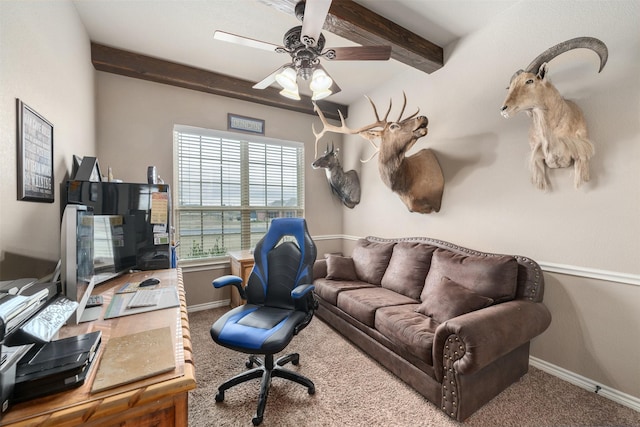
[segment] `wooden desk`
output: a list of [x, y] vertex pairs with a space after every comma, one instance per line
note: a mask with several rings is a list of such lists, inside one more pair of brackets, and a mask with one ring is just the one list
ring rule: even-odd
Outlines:
[[[254, 254], [248, 250], [229, 252], [231, 274], [242, 278], [243, 282], [243, 286], [246, 286], [254, 264]], [[231, 286], [230, 306], [234, 308], [244, 303], [241, 298], [238, 291], [235, 286]]]
[[[102, 343], [89, 377], [83, 386], [78, 388], [14, 405], [5, 413], [0, 421], [0, 426], [121, 426], [188, 426], [188, 391], [196, 387], [194, 366], [182, 273], [179, 268], [129, 274], [96, 287], [94, 294], [102, 294], [104, 298], [102, 316], [97, 321], [65, 326], [60, 331], [60, 338], [76, 335], [98, 330], [102, 330]], [[176, 369], [170, 372], [93, 394], [89, 393], [99, 362], [110, 338], [132, 334], [166, 326], [170, 327], [174, 340]], [[174, 285], [178, 288], [181, 306], [106, 320], [102, 319], [116, 289], [130, 281], [140, 281], [149, 277], [158, 277], [163, 286]]]

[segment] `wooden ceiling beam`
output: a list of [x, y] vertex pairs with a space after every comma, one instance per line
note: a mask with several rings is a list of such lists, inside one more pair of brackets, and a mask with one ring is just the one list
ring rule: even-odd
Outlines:
[[[385, 45], [391, 45], [392, 49], [391, 58], [426, 73], [430, 73], [443, 67], [444, 63], [442, 48], [410, 31], [350, 0], [333, 0], [328, 13], [323, 29], [346, 39], [364, 46]], [[293, 15], [295, 7], [299, 0], [259, 0], [263, 3], [282, 11]]]
[[[263, 90], [252, 89], [254, 82], [243, 80], [201, 69], [110, 47], [91, 42], [91, 54], [93, 66], [97, 70], [184, 88], [242, 100], [308, 114], [316, 115], [310, 97], [302, 95], [300, 101], [291, 100], [280, 95], [278, 89], [269, 87]], [[316, 102], [326, 117], [339, 120], [338, 110], [342, 111], [343, 117], [348, 117], [348, 106], [321, 100]]]

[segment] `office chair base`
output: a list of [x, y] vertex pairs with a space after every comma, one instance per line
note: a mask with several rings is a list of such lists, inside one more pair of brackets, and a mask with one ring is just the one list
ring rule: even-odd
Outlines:
[[[315, 394], [315, 385], [311, 380], [295, 372], [282, 368], [283, 365], [290, 362], [294, 365], [299, 365], [299, 353], [293, 353], [280, 357], [274, 362], [272, 353], [265, 355], [264, 361], [256, 356], [251, 355], [245, 364], [250, 370], [235, 376], [224, 383], [218, 388], [218, 392], [215, 397], [215, 402], [222, 402], [224, 399], [224, 394], [226, 390], [234, 386], [256, 378], [262, 378], [257, 411], [255, 416], [252, 420], [253, 425], [258, 426], [262, 421], [272, 377], [277, 377], [286, 379], [295, 382], [308, 388], [308, 394], [312, 395]], [[257, 367], [253, 368], [254, 363]]]

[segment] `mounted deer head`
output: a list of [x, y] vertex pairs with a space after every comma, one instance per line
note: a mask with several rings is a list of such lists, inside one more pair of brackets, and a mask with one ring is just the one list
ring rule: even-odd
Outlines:
[[[402, 120], [402, 115], [406, 106], [406, 93], [404, 97], [403, 106], [397, 121], [387, 121], [392, 105], [391, 101], [383, 120], [379, 117], [376, 106], [371, 99], [367, 97], [372, 106], [376, 118], [375, 122], [356, 129], [348, 128], [340, 111], [341, 126], [336, 126], [328, 123], [322, 111], [314, 105], [315, 110], [318, 114], [323, 124], [323, 129], [318, 132], [312, 126], [316, 141], [316, 156], [318, 140], [327, 132], [331, 132], [343, 134], [357, 134], [368, 140], [375, 150], [371, 157], [363, 162], [368, 162], [378, 153], [378, 167], [381, 179], [393, 192], [397, 193], [411, 212], [429, 213], [440, 210], [442, 194], [444, 187], [444, 178], [435, 154], [430, 149], [423, 149], [411, 156], [405, 156], [406, 152], [411, 149], [418, 139], [427, 134], [428, 119], [424, 116], [417, 116], [418, 112]], [[375, 140], [380, 140], [377, 145]]]
[[338, 153], [339, 149], [335, 149], [332, 142], [331, 148], [327, 147], [323, 155], [317, 158], [312, 164], [313, 169], [321, 168], [325, 169], [327, 179], [333, 192], [342, 202], [346, 207], [351, 208], [355, 207], [360, 201], [361, 189], [358, 175], [355, 170], [344, 171], [338, 158]]

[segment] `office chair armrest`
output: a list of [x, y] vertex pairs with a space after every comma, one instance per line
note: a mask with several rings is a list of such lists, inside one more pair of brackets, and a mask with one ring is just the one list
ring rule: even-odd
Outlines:
[[300, 285], [295, 288], [291, 291], [291, 295], [294, 300], [299, 299], [303, 297], [316, 288], [313, 284], [303, 284], [305, 285]]
[[212, 285], [216, 288], [221, 288], [229, 285], [233, 285], [237, 288], [241, 298], [245, 301], [247, 299], [245, 291], [243, 285], [242, 287], [243, 282], [242, 278], [232, 275], [224, 275], [213, 280]]
[[318, 303], [312, 291], [316, 288], [313, 284], [302, 284], [304, 285], [299, 285], [291, 291], [291, 295], [294, 301], [295, 308], [306, 313], [304, 320], [294, 328], [294, 335], [296, 335], [309, 324], [318, 306]]
[[318, 303], [312, 291], [316, 288], [313, 284], [302, 284], [304, 285], [299, 285], [291, 291], [291, 295], [294, 301], [296, 311], [297, 310], [307, 312], [308, 316], [308, 319], [305, 324], [309, 322], [314, 312], [318, 308]]

